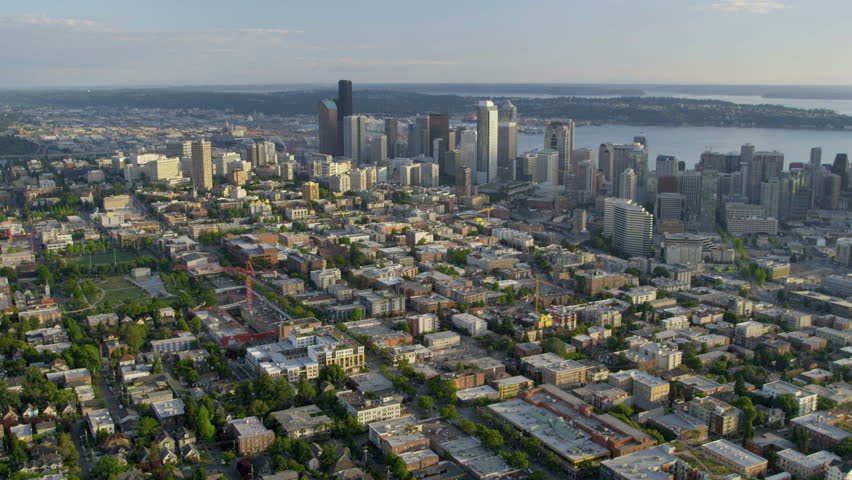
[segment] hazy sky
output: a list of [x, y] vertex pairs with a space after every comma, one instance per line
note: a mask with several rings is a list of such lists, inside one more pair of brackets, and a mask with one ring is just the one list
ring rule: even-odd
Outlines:
[[331, 83], [341, 77], [361, 82], [541, 82], [800, 84], [852, 84], [849, 31], [852, 26], [852, 2], [848, 0], [479, 0], [380, 1], [194, 0], [92, 0], [20, 1], [0, 0], [0, 87], [243, 84], [315, 82]]

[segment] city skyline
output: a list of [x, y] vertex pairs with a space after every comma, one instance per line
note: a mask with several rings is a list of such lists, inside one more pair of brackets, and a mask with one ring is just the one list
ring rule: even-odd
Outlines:
[[[844, 56], [841, 32], [852, 5], [836, 0], [815, 3], [798, 0], [712, 0], [625, 2], [612, 0], [597, 2], [540, 2], [535, 9], [518, 9], [516, 4], [498, 1], [486, 10], [476, 3], [446, 4], [453, 14], [440, 7], [412, 15], [406, 7], [378, 1], [370, 8], [339, 2], [333, 17], [324, 9], [262, 1], [237, 9], [221, 3], [147, 4], [144, 9], [106, 2], [75, 3], [41, 2], [7, 6], [0, 18], [0, 39], [14, 47], [0, 52], [0, 59], [7, 68], [0, 87], [192, 85], [327, 82], [334, 78], [351, 78], [355, 83], [394, 82], [650, 83], [847, 84], [851, 67], [835, 60]], [[487, 32], [522, 30], [535, 25], [536, 35], [492, 35]], [[711, 29], [748, 31], [749, 35], [707, 35]], [[430, 25], [429, 44], [415, 40], [424, 25]], [[564, 48], [563, 35], [567, 25], [575, 41], [571, 48]], [[784, 68], [790, 58], [796, 58], [797, 69]], [[788, 34], [809, 25], [808, 35]]]

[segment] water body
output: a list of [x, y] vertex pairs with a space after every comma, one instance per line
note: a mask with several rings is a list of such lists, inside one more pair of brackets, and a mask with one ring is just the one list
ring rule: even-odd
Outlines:
[[[752, 128], [690, 127], [604, 125], [576, 127], [575, 148], [592, 148], [596, 153], [600, 143], [631, 143], [634, 136], [645, 136], [648, 142], [649, 168], [653, 170], [657, 155], [675, 155], [690, 168], [700, 161], [700, 154], [706, 150], [721, 152], [739, 151], [742, 144], [753, 143], [757, 150], [777, 150], [785, 154], [785, 170], [791, 162], [809, 162], [811, 148], [819, 145], [823, 150], [822, 163], [831, 163], [836, 153], [852, 153], [852, 131], [826, 131]], [[543, 148], [543, 134], [518, 134], [518, 152], [521, 153]]]
[[[766, 98], [759, 96], [737, 95], [699, 95], [660, 91], [648, 91], [642, 97], [667, 97], [697, 100], [718, 100], [741, 104], [754, 105], [769, 104], [804, 109], [823, 109], [832, 110], [839, 114], [852, 115], [852, 100], [834, 99], [808, 99], [786, 98]], [[488, 93], [489, 96], [515, 98], [557, 98], [562, 95], [545, 94], [532, 92], [526, 93], [493, 91]], [[469, 97], [478, 97], [485, 96], [482, 92], [456, 91], [452, 92], [428, 91], [423, 91], [424, 94], [436, 94], [455, 95]], [[590, 98], [618, 98], [618, 95], [574, 95], [575, 97]]]

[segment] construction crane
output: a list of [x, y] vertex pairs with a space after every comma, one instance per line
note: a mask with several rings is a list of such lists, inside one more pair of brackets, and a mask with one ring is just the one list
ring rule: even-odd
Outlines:
[[216, 272], [237, 273], [245, 275], [246, 301], [247, 307], [249, 312], [254, 313], [253, 306], [253, 289], [252, 276], [256, 273], [251, 261], [246, 261], [246, 267], [199, 266], [176, 265], [174, 269], [198, 273], [211, 273]]
[[487, 213], [487, 220], [490, 221], [490, 216], [491, 212], [493, 209], [493, 207], [488, 207], [476, 211], [476, 213]]
[[556, 288], [560, 288], [558, 286], [545, 281], [541, 280], [537, 274], [535, 277], [535, 312], [538, 313], [540, 312], [540, 301], [539, 303], [540, 295], [540, 284], [544, 284]]

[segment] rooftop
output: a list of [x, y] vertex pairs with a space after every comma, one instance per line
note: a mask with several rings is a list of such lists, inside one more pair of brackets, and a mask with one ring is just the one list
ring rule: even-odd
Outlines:
[[712, 452], [745, 469], [748, 469], [759, 465], [769, 463], [766, 459], [750, 452], [724, 439], [720, 439], [703, 445], [702, 448]]

